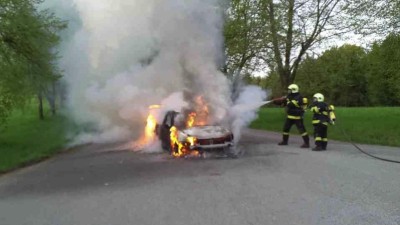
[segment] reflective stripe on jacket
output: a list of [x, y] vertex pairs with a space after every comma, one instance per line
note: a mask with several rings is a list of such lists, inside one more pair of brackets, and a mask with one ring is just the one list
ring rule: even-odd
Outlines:
[[307, 99], [305, 102], [304, 99], [306, 99], [302, 97], [301, 94], [297, 93], [291, 93], [293, 94], [289, 94], [286, 98], [286, 102], [287, 118], [292, 119], [301, 119], [304, 113], [304, 107], [307, 103]]
[[324, 102], [316, 102], [312, 104], [310, 108], [311, 112], [313, 112], [313, 118], [312, 123], [315, 124], [321, 123], [327, 125], [329, 125], [328, 124], [330, 120], [329, 115], [330, 109], [329, 111], [329, 106]]

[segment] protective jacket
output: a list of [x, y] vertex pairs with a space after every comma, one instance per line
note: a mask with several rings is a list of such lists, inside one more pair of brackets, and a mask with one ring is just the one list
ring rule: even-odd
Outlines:
[[307, 106], [307, 99], [302, 97], [303, 96], [299, 93], [292, 93], [288, 95], [287, 94], [286, 101], [286, 105], [285, 103], [287, 110], [287, 118], [292, 119], [302, 119], [303, 115], [304, 115], [304, 111]]
[[332, 110], [325, 102], [315, 102], [311, 105], [310, 109], [312, 113], [313, 111], [313, 118], [312, 123], [314, 124], [318, 124], [320, 123], [326, 125], [331, 122], [331, 117], [330, 117]]

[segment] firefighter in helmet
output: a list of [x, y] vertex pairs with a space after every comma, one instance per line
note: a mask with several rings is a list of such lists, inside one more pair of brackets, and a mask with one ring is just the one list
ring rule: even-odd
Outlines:
[[321, 151], [326, 150], [328, 142], [327, 136], [328, 124], [334, 124], [336, 118], [334, 112], [334, 106], [332, 105], [328, 106], [324, 101], [324, 97], [321, 93], [317, 93], [313, 95], [313, 102], [310, 108], [313, 113], [313, 118], [312, 123], [314, 127], [314, 132], [315, 144], [316, 146], [311, 150], [316, 151]]
[[299, 92], [299, 88], [297, 84], [292, 84], [288, 86], [288, 95], [284, 97], [272, 100], [275, 104], [280, 105], [286, 106], [286, 110], [287, 116], [283, 129], [283, 133], [282, 140], [278, 145], [288, 145], [289, 135], [290, 130], [293, 124], [295, 124], [300, 133], [302, 137], [304, 142], [301, 146], [301, 148], [310, 148], [309, 141], [309, 137], [304, 125], [303, 118], [304, 113], [307, 106], [308, 100], [302, 96]]

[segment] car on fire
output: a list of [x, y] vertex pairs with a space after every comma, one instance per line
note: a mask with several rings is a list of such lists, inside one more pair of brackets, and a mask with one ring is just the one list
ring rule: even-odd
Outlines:
[[234, 143], [234, 137], [231, 131], [222, 126], [216, 125], [197, 125], [190, 127], [186, 127], [182, 119], [180, 119], [181, 113], [174, 111], [168, 111], [165, 115], [161, 124], [156, 125], [156, 132], [161, 142], [162, 148], [175, 156], [183, 156], [192, 152], [198, 153], [198, 155], [202, 155], [206, 152], [212, 152], [230, 157], [236, 157]]

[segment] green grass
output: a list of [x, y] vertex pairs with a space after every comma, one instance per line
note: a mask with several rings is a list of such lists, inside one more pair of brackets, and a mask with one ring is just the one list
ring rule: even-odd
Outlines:
[[23, 110], [15, 110], [8, 120], [6, 127], [0, 130], [0, 173], [14, 169], [46, 158], [53, 155], [63, 149], [64, 144], [68, 141], [65, 137], [65, 129], [67, 122], [66, 118], [58, 115], [54, 116], [46, 115], [46, 119], [42, 121], [38, 119], [38, 115], [35, 106], [33, 105]]
[[[328, 127], [328, 138], [331, 139], [345, 141], [350, 140], [343, 134], [342, 129], [350, 136], [352, 141], [359, 143], [393, 146], [400, 146], [400, 107], [375, 107], [343, 108], [337, 107], [335, 111], [337, 118], [336, 125]], [[252, 128], [273, 131], [282, 132], [285, 116], [284, 108], [261, 108], [259, 112], [259, 118], [252, 123], [250, 127]], [[311, 134], [313, 133], [313, 128], [311, 122], [312, 114], [308, 111], [305, 115], [305, 123], [307, 131]], [[291, 130], [291, 134], [298, 134], [297, 128], [294, 125]]]

